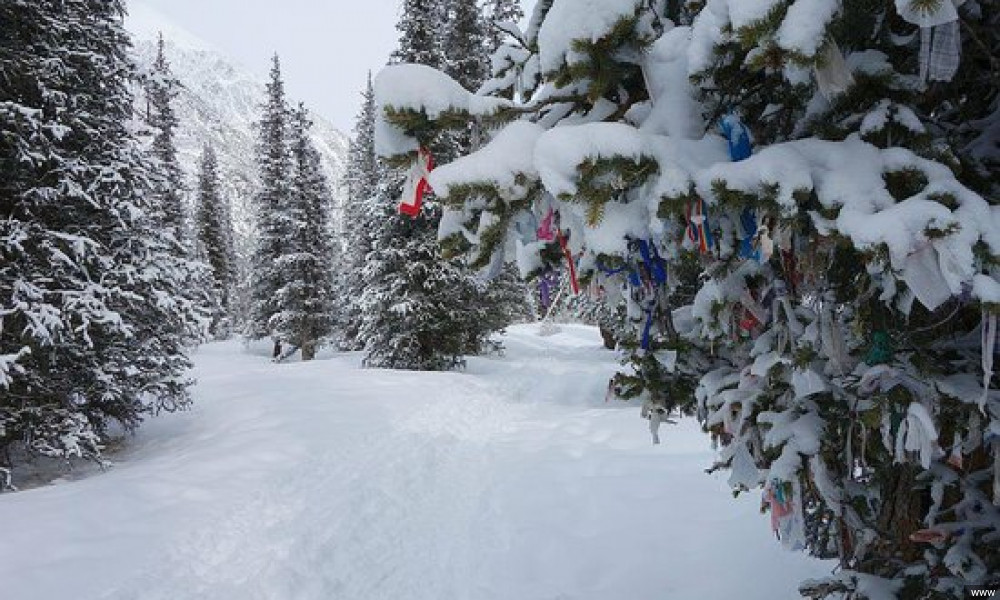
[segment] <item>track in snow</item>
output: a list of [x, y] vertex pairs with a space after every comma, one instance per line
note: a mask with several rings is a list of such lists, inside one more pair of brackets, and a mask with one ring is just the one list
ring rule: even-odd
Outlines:
[[148, 424], [114, 469], [91, 478], [0, 497], [0, 583], [4, 600], [258, 599], [423, 600], [793, 599], [798, 580], [826, 573], [828, 565], [782, 550], [773, 539], [753, 497], [734, 502], [721, 477], [703, 474], [712, 457], [705, 438], [690, 421], [664, 431], [664, 445], [653, 448], [635, 407], [603, 403], [604, 386], [617, 365], [592, 328], [565, 326], [557, 336], [538, 337], [536, 325], [511, 328], [504, 358], [472, 359], [466, 373], [419, 373], [358, 370], [356, 354], [309, 363], [275, 365], [232, 344], [207, 345], [197, 357], [196, 408], [190, 413], [162, 417]]

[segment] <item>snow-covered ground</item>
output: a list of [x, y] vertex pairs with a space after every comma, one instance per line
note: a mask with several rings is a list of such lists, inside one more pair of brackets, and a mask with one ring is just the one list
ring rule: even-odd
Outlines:
[[653, 446], [636, 407], [604, 402], [605, 382], [617, 366], [594, 329], [565, 325], [557, 336], [540, 337], [537, 326], [518, 326], [509, 331], [506, 357], [473, 359], [464, 373], [415, 373], [357, 369], [359, 355], [338, 356], [310, 363], [275, 364], [235, 343], [210, 344], [198, 352], [195, 410], [152, 420], [105, 473], [19, 493], [0, 495], [0, 596], [5, 600], [115, 599], [308, 600], [684, 600], [703, 599], [780, 600], [797, 598], [797, 581], [827, 573], [829, 565], [783, 550], [773, 538], [755, 493], [733, 500], [722, 475], [704, 474], [713, 452], [693, 421], [665, 429], [662, 446]]

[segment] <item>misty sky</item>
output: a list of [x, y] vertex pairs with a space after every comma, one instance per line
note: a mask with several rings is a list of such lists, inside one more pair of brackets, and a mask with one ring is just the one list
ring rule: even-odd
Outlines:
[[[325, 116], [346, 133], [350, 132], [358, 109], [367, 71], [377, 72], [386, 62], [397, 41], [396, 25], [401, 0], [142, 0], [178, 25], [222, 50], [254, 73], [266, 75], [270, 65], [270, 57], [275, 51], [279, 53], [289, 95], [305, 102], [309, 108]], [[525, 5], [532, 5], [534, 0], [522, 0]]]

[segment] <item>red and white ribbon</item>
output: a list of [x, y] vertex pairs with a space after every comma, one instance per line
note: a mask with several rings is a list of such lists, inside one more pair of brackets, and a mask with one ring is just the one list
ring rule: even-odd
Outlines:
[[417, 157], [407, 176], [399, 209], [400, 213], [415, 218], [419, 215], [424, 195], [431, 190], [427, 177], [433, 168], [433, 158], [430, 152], [425, 148], [421, 147], [418, 152]]

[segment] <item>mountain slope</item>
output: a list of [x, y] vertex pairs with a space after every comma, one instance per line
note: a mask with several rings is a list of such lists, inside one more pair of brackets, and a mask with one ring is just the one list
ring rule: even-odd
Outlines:
[[[158, 34], [163, 33], [167, 58], [175, 76], [183, 86], [174, 104], [181, 124], [178, 133], [178, 153], [190, 187], [194, 187], [198, 161], [204, 144], [209, 142], [216, 148], [225, 190], [231, 202], [237, 234], [245, 240], [252, 230], [251, 201], [256, 184], [254, 124], [265, 101], [265, 83], [210, 44], [173, 23], [165, 16], [140, 2], [131, 1], [126, 25], [133, 36], [135, 56], [141, 70], [148, 69], [156, 55]], [[340, 206], [338, 185], [345, 163], [348, 138], [322, 117], [314, 113], [313, 139], [321, 156], [324, 171], [335, 195], [335, 206]], [[137, 102], [145, 102], [138, 93]]]

